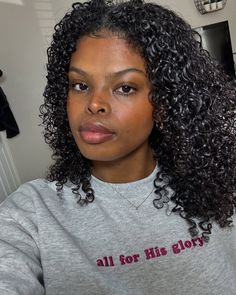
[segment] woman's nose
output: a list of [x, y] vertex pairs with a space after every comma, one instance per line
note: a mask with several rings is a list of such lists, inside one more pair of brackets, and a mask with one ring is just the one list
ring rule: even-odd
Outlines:
[[86, 107], [86, 111], [90, 113], [91, 114], [105, 114], [103, 115], [110, 113], [111, 109], [110, 98], [108, 93], [102, 92], [98, 92], [91, 94], [91, 96]]

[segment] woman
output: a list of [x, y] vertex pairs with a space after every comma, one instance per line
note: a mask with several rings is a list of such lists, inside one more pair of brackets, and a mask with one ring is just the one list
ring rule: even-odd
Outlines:
[[48, 81], [44, 95], [45, 101], [40, 110], [45, 130], [45, 140], [52, 147], [54, 163], [49, 170], [48, 180], [36, 180], [23, 185], [5, 201], [1, 208], [1, 236], [0, 290], [5, 294], [187, 294], [234, 294], [236, 283], [235, 229], [231, 226], [235, 209], [235, 109], [236, 105], [235, 90], [221, 70], [199, 46], [190, 27], [172, 12], [154, 4], [132, 1], [118, 4], [96, 0], [84, 4], [76, 3], [71, 10], [55, 28], [52, 44], [48, 51]]

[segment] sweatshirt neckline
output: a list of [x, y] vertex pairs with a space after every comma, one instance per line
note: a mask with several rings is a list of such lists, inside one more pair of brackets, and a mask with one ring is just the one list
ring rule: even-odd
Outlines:
[[107, 186], [108, 184], [111, 186], [118, 188], [132, 187], [136, 187], [138, 185], [143, 185], [148, 183], [153, 182], [156, 176], [157, 171], [158, 173], [158, 169], [157, 165], [156, 165], [152, 172], [147, 176], [139, 180], [134, 181], [125, 183], [118, 183], [106, 182], [99, 179], [93, 175], [91, 175], [91, 182], [95, 185], [103, 186]]

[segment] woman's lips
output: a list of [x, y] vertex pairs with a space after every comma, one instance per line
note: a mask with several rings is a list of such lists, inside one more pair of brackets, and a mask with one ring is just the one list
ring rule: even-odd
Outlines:
[[98, 144], [103, 143], [109, 140], [114, 136], [114, 132], [113, 132], [100, 123], [85, 123], [87, 124], [82, 124], [79, 129], [79, 132], [81, 137], [84, 142], [91, 144]]

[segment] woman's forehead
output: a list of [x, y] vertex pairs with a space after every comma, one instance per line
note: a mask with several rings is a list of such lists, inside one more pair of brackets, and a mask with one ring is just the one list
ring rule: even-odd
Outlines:
[[145, 62], [143, 58], [135, 48], [128, 42], [124, 39], [113, 35], [114, 36], [104, 37], [84, 36], [79, 39], [77, 43], [76, 50], [72, 55], [70, 64], [89, 64], [94, 67], [97, 65], [104, 64], [104, 67], [110, 65], [108, 66], [117, 68], [128, 67], [132, 67], [134, 66], [146, 71]]

